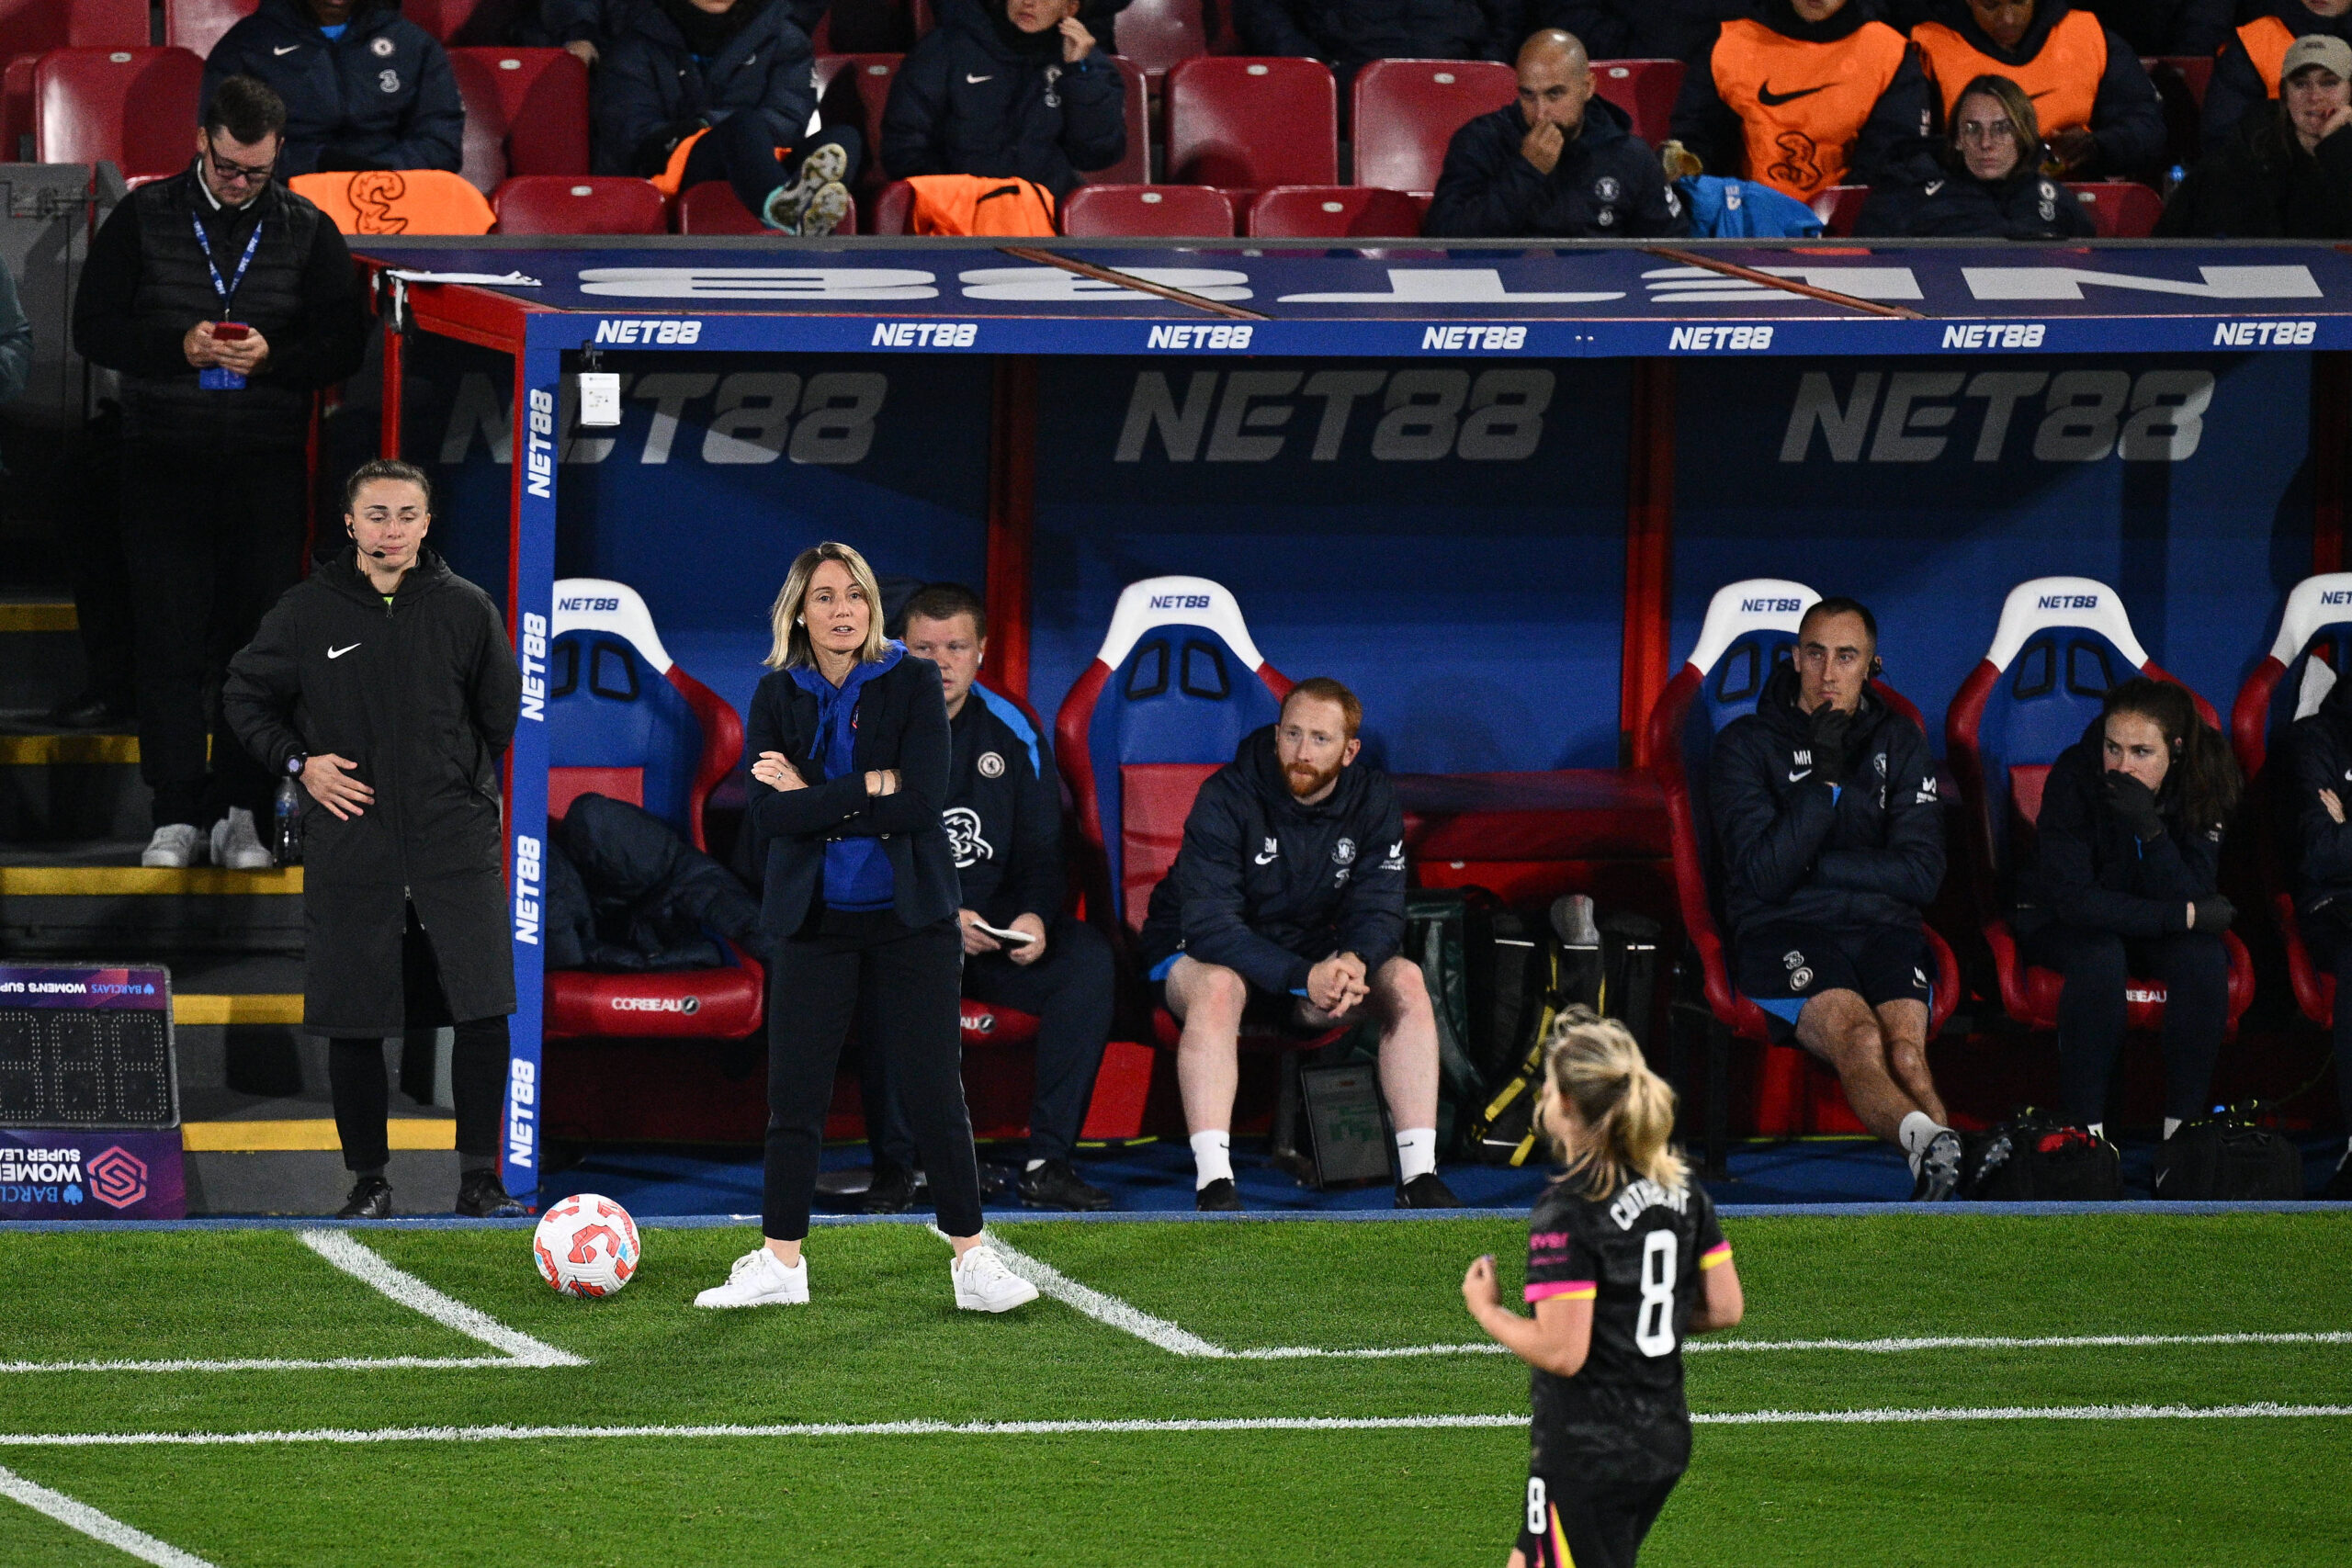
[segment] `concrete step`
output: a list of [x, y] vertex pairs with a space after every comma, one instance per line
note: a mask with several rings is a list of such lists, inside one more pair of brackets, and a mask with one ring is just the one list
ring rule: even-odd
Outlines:
[[219, 955], [300, 953], [302, 945], [301, 867], [247, 873], [204, 866], [179, 870], [141, 867], [137, 862], [146, 836], [60, 845], [13, 843], [1, 849], [0, 947], [15, 956], [72, 957], [85, 962], [150, 954]]
[[78, 634], [74, 605], [69, 601], [45, 596], [0, 598], [0, 709], [44, 710], [80, 691], [86, 678], [86, 667]]
[[[182, 1129], [190, 1214], [330, 1214], [343, 1203], [353, 1180], [343, 1163], [331, 1106], [322, 1099], [255, 1097], [213, 1089], [185, 1094]], [[395, 1090], [388, 1127], [395, 1212], [401, 1213], [447, 1213], [453, 1207], [458, 1174], [453, 1120], [447, 1111], [415, 1106]]]

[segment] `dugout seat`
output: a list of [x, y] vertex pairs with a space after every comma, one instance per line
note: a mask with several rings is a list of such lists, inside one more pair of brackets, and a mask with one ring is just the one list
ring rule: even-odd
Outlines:
[[1314, 60], [1204, 55], [1182, 62], [1169, 72], [1166, 89], [1168, 131], [1167, 180], [1171, 183], [1216, 186], [1236, 194], [1284, 185], [1337, 185], [1336, 85], [1329, 68]]
[[1871, 188], [1864, 185], [1842, 185], [1826, 187], [1815, 196], [1809, 205], [1824, 225], [1826, 236], [1846, 237], [1852, 235]]
[[[1142, 69], [1155, 87], [1170, 69], [1187, 60], [1218, 51], [1220, 40], [1211, 39], [1200, 0], [1134, 0], [1117, 16], [1116, 37], [1121, 55]], [[1230, 6], [1224, 6], [1219, 10], [1229, 18]]]
[[1655, 147], [1670, 139], [1670, 118], [1684, 73], [1684, 62], [1669, 59], [1633, 59], [1593, 62], [1591, 70], [1597, 94], [1627, 113], [1633, 120], [1633, 134]]
[[[1090, 911], [1108, 911], [1114, 932], [1132, 936], [1144, 923], [1149, 897], [1181, 849], [1185, 820], [1201, 784], [1234, 756], [1241, 739], [1273, 720], [1292, 683], [1261, 658], [1229, 590], [1205, 578], [1170, 575], [1132, 583], [1121, 593], [1099, 652], [1065, 697], [1055, 726], [1057, 759], [1076, 804]], [[1243, 1048], [1306, 1049], [1339, 1037], [1337, 1029], [1320, 1037], [1244, 1030]], [[1151, 1025], [1160, 1045], [1172, 1048], [1181, 1031], [1171, 1014], [1155, 1007]]]
[[235, 24], [258, 9], [259, 0], [163, 0], [165, 44], [188, 50], [204, 58], [215, 42]]
[[1494, 62], [1410, 59], [1372, 61], [1358, 71], [1351, 88], [1355, 185], [1405, 192], [1433, 193], [1450, 139], [1466, 121], [1515, 101], [1517, 87], [1514, 67]]
[[498, 187], [492, 199], [499, 233], [548, 235], [657, 234], [668, 231], [667, 201], [648, 181], [626, 176], [570, 176], [543, 175], [511, 177]]
[[1281, 186], [1262, 191], [1249, 206], [1244, 220], [1244, 233], [1255, 237], [1304, 238], [1413, 238], [1419, 234], [1429, 198], [1400, 190], [1359, 186]]
[[2242, 686], [2233, 707], [2231, 739], [2255, 807], [2248, 815], [2256, 836], [2256, 855], [2263, 893], [2277, 919], [2284, 942], [2291, 987], [2302, 1014], [2324, 1029], [2332, 1026], [2335, 977], [2315, 964], [2301, 934], [2293, 893], [2298, 804], [2291, 799], [2291, 776], [2286, 757], [2270, 766], [2292, 723], [2313, 713], [2352, 663], [2352, 573], [2337, 572], [2306, 578], [2290, 592], [2272, 649]]
[[478, 235], [488, 232], [497, 218], [486, 197], [463, 176], [442, 170], [419, 169], [324, 173], [296, 176], [287, 182], [288, 188], [316, 204], [345, 234]]
[[447, 54], [466, 112], [462, 175], [487, 196], [512, 175], [586, 175], [590, 168], [589, 83], [587, 69], [563, 49], [452, 48]]
[[32, 70], [32, 122], [37, 161], [43, 163], [115, 163], [125, 175], [170, 175], [187, 166], [193, 155], [193, 130], [200, 112], [202, 60], [185, 49], [161, 48], [55, 50], [41, 56]]
[[[1715, 736], [1730, 723], [1755, 711], [1764, 687], [1779, 665], [1792, 659], [1803, 613], [1822, 596], [1809, 587], [1792, 581], [1760, 579], [1726, 584], [1712, 597], [1695, 648], [1650, 711], [1647, 739], [1665, 801], [1678, 904], [1687, 939], [1699, 960], [1709, 1019], [1709, 1145], [1711, 1161], [1721, 1145], [1728, 1108], [1727, 1055], [1733, 1037], [1764, 1047], [1757, 1105], [1758, 1131], [1777, 1133], [1859, 1130], [1839, 1098], [1825, 1117], [1821, 1100], [1805, 1089], [1810, 1059], [1798, 1046], [1774, 1044], [1766, 1013], [1735, 987], [1720, 910], [1721, 852], [1708, 807], [1708, 766]], [[1928, 1028], [1930, 1040], [1943, 1028], [1962, 997], [1957, 959], [1939, 933], [1922, 924], [1938, 968]], [[1917, 708], [1883, 682], [1872, 681], [1871, 692], [1897, 711], [1919, 723]]]
[[[560, 820], [581, 795], [593, 792], [643, 807], [707, 852], [706, 815], [712, 793], [741, 761], [743, 741], [741, 719], [724, 700], [674, 664], [664, 649], [643, 601], [633, 589], [614, 581], [577, 578], [556, 582], [548, 674], [548, 816]], [[714, 969], [626, 974], [554, 970], [546, 975], [546, 1033], [551, 1038], [659, 1035], [744, 1039], [755, 1033], [763, 1021], [764, 975], [758, 962], [729, 947], [733, 964]]]
[[1147, 76], [1141, 65], [1119, 56], [1102, 56], [1121, 76], [1123, 86], [1123, 114], [1125, 134], [1125, 153], [1117, 163], [1097, 171], [1079, 173], [1079, 178], [1083, 184], [1141, 185], [1151, 183], [1151, 119]]
[[2138, 238], [2150, 236], [2164, 207], [2163, 199], [2154, 189], [2134, 181], [2069, 183], [2067, 187], [2079, 200], [2095, 224], [2097, 238]]
[[[2112, 686], [2139, 674], [2172, 681], [2145, 653], [2113, 588], [2087, 578], [2052, 577], [2021, 582], [2007, 594], [1991, 649], [1963, 683], [1947, 712], [1947, 756], [1959, 788], [1965, 829], [1962, 861], [2007, 1013], [2029, 1029], [2053, 1030], [2064, 981], [2059, 972], [2020, 963], [2006, 899], [2018, 850], [2033, 831], [2050, 767], [2063, 750], [2082, 739]], [[2232, 1032], [2252, 998], [2254, 976], [2247, 952], [2235, 933], [2224, 933], [2230, 962], [2228, 1020]], [[2165, 988], [2136, 976], [2126, 981], [2127, 1016], [2132, 1029], [2153, 1029], [2161, 1021]], [[2217, 723], [2211, 705], [2191, 693], [2203, 721]]]
[[1075, 238], [1192, 236], [1228, 238], [1235, 234], [1234, 207], [1223, 191], [1204, 186], [1104, 185], [1084, 185], [1071, 191], [1062, 203], [1060, 217], [1063, 233]]
[[[820, 118], [825, 125], [848, 125], [856, 128], [865, 145], [864, 165], [853, 182], [853, 190], [864, 197], [892, 181], [881, 157], [881, 128], [887, 102], [904, 55], [879, 53], [818, 55], [814, 68]], [[876, 226], [872, 233], [903, 232]]]

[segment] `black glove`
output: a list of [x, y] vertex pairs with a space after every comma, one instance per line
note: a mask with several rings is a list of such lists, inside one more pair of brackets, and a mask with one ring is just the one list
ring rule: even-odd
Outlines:
[[2190, 929], [2198, 932], [2218, 935], [2227, 931], [2234, 919], [2235, 910], [2232, 902], [2225, 897], [2217, 894], [2193, 900], [2194, 917]]
[[2150, 842], [2165, 835], [2166, 829], [2157, 806], [2155, 795], [2142, 782], [2120, 771], [2109, 771], [2104, 775], [2103, 789], [2107, 804], [2118, 818], [2143, 842]]
[[1815, 779], [1833, 787], [1844, 785], [1848, 775], [1847, 748], [1853, 716], [1826, 701], [1810, 717], [1809, 740]]

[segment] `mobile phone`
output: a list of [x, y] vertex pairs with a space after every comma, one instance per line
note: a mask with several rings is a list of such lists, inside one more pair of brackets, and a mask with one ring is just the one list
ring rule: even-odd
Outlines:
[[232, 342], [241, 340], [248, 336], [251, 331], [249, 325], [240, 322], [223, 321], [216, 324], [212, 335], [216, 342]]

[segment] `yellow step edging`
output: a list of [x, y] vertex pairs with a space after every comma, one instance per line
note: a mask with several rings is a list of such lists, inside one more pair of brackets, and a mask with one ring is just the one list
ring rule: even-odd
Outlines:
[[0, 765], [137, 764], [140, 761], [139, 742], [135, 735], [87, 733], [0, 736]]
[[246, 872], [208, 867], [178, 869], [130, 866], [0, 866], [0, 896], [96, 897], [189, 895], [300, 895], [303, 889], [303, 869], [299, 866], [272, 871]]
[[[183, 1147], [187, 1152], [228, 1152], [339, 1151], [341, 1146], [334, 1120], [322, 1118], [302, 1120], [195, 1122], [182, 1123]], [[391, 1118], [387, 1124], [390, 1150], [454, 1151], [454, 1118]]]
[[299, 1025], [304, 1017], [304, 997], [297, 994], [177, 994], [173, 997], [174, 1021], [178, 1025], [281, 1024]]
[[75, 605], [70, 603], [0, 603], [0, 633], [74, 631], [79, 627]]

